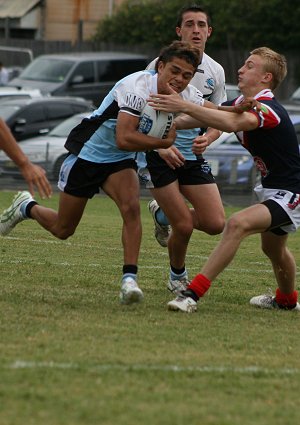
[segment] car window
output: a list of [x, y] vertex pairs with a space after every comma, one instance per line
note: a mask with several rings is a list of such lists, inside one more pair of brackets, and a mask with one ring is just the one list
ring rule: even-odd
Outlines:
[[118, 79], [119, 79], [134, 72], [143, 70], [147, 67], [144, 60], [135, 59], [133, 60], [127, 60], [126, 62], [122, 61], [117, 61], [117, 69], [119, 73], [119, 75]]
[[51, 136], [66, 137], [67, 137], [71, 130], [81, 122], [83, 118], [82, 116], [73, 116], [65, 120], [54, 128], [49, 134], [51, 134]]
[[52, 102], [48, 104], [47, 103], [46, 107], [48, 118], [51, 120], [68, 118], [69, 116], [73, 114], [73, 111], [72, 104], [53, 102]]
[[18, 119], [25, 119], [27, 124], [35, 123], [45, 121], [46, 119], [46, 114], [44, 108], [40, 105], [30, 105], [29, 107], [25, 107], [19, 114], [17, 118]]
[[110, 81], [114, 78], [113, 77], [109, 75], [109, 73], [110, 61], [106, 60], [96, 61], [97, 71], [97, 77], [98, 81], [102, 82], [103, 81]]
[[141, 59], [130, 59], [128, 60], [123, 60], [101, 61], [97, 61], [97, 68], [98, 78], [100, 82], [111, 81], [117, 81], [125, 76], [137, 71], [145, 69], [148, 61]]
[[72, 109], [74, 114], [81, 113], [81, 112], [90, 111], [94, 110], [91, 103], [90, 107], [86, 104], [78, 104], [76, 105], [72, 105]]
[[53, 82], [62, 82], [66, 77], [68, 73], [74, 64], [74, 62], [69, 60], [53, 59], [42, 58], [38, 58], [27, 66], [25, 70], [21, 73], [19, 77], [29, 80], [33, 80]]
[[294, 126], [296, 133], [299, 146], [300, 144], [300, 122], [299, 124], [295, 124]]
[[227, 100], [229, 101], [235, 99], [241, 95], [241, 93], [239, 89], [238, 88], [234, 89], [236, 88], [226, 88]]
[[235, 134], [233, 133], [227, 138], [226, 138], [222, 144], [225, 145], [240, 145], [240, 143]]
[[80, 76], [84, 79], [79, 83], [91, 83], [95, 82], [95, 75], [94, 64], [93, 60], [88, 62], [83, 62], [79, 64], [78, 65], [72, 74], [70, 81], [72, 81], [76, 76]]
[[300, 87], [292, 94], [291, 99], [294, 100], [299, 100], [300, 98]]
[[0, 116], [3, 120], [7, 120], [15, 114], [20, 108], [17, 106], [5, 105], [1, 105], [1, 101], [0, 103]]

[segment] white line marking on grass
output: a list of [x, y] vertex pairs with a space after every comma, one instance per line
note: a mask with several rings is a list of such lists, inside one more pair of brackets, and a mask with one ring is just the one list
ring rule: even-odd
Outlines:
[[284, 376], [289, 375], [300, 374], [300, 368], [268, 368], [256, 366], [235, 367], [227, 366], [190, 366], [168, 365], [135, 364], [130, 365], [114, 364], [102, 364], [90, 365], [75, 363], [61, 363], [50, 361], [35, 362], [31, 361], [17, 360], [15, 362], [3, 367], [6, 369], [58, 369], [67, 370], [71, 369], [78, 370], [90, 370], [102, 372], [116, 371], [127, 372], [136, 371], [138, 372], [143, 371], [147, 372], [152, 371], [165, 372], [184, 373], [188, 372], [204, 374], [216, 374], [233, 373], [241, 375], [248, 374], [280, 375]]
[[[47, 261], [43, 262], [30, 261], [19, 259], [21, 260], [4, 260], [0, 259], [0, 264], [33, 264], [36, 266], [43, 266], [46, 264], [51, 266], [66, 267], [81, 267], [81, 265], [77, 264], [77, 263], [65, 262], [51, 262]], [[98, 268], [99, 267], [103, 268], [103, 263], [91, 263], [89, 264], [85, 264], [84, 267]], [[165, 269], [165, 267], [163, 266], [158, 266], [152, 265], [154, 266], [140, 266], [144, 269]], [[108, 266], [111, 268], [120, 268], [120, 264], [112, 264]]]
[[[83, 244], [70, 242], [55, 240], [48, 240], [32, 239], [13, 237], [6, 237], [6, 239], [14, 240], [19, 241], [27, 241], [31, 243], [56, 244], [65, 244], [69, 246], [82, 247], [82, 246], [86, 247], [86, 244]], [[240, 273], [248, 273], [257, 274], [266, 273], [273, 274], [272, 268], [264, 269], [255, 269], [235, 267], [229, 267], [224, 270], [224, 272], [228, 272], [237, 271]], [[8, 261], [0, 259], [0, 264], [25, 264], [30, 263], [24, 260], [12, 260]], [[64, 266], [74, 267], [78, 267], [78, 264], [74, 263], [64, 262], [59, 262], [55, 263], [51, 263], [52, 265], [66, 267]], [[141, 264], [142, 269], [165, 269], [166, 266], [160, 266], [152, 265], [150, 266]], [[202, 256], [187, 254], [187, 258], [190, 259], [206, 260], [209, 258], [206, 256]], [[84, 265], [87, 267], [101, 267], [104, 265], [101, 263], [92, 263]], [[106, 250], [120, 252], [124, 250], [120, 247], [121, 248], [110, 247], [105, 247]], [[249, 262], [249, 264], [266, 266], [266, 263], [260, 262]], [[190, 266], [189, 269], [192, 270], [200, 271], [200, 267], [194, 266]], [[164, 251], [160, 252], [160, 256], [168, 256], [168, 252]], [[35, 265], [43, 265], [46, 263], [38, 262], [34, 262]], [[118, 263], [117, 265], [111, 265], [112, 268], [116, 268], [120, 267]], [[300, 275], [300, 270], [298, 267], [297, 275]], [[90, 245], [91, 249], [92, 248], [99, 245]], [[146, 252], [146, 251], [141, 250], [141, 253]], [[147, 251], [148, 255], [150, 253]]]
[[[0, 264], [33, 264], [36, 266], [44, 266], [45, 264], [53, 266], [62, 267], [82, 267], [78, 263], [64, 262], [51, 262], [47, 261], [43, 262], [32, 261], [27, 261], [26, 259], [10, 260], [6, 260], [0, 259]], [[260, 270], [253, 269], [231, 268], [226, 268], [223, 272], [233, 272], [252, 274], [260, 274], [262, 273], [273, 274], [272, 269], [258, 269]], [[166, 269], [167, 271], [167, 266], [163, 265], [162, 266], [156, 265], [144, 265], [140, 262], [140, 268], [146, 270], [162, 270]], [[95, 268], [99, 268], [99, 267], [103, 268], [103, 263], [92, 263], [88, 264], [85, 264], [85, 267]], [[200, 271], [200, 268], [196, 266], [190, 266], [189, 268], [190, 272], [192, 269], [196, 273]], [[112, 264], [108, 267], [113, 268], [119, 268], [121, 264]], [[300, 275], [300, 272], [297, 272], [296, 275]]]

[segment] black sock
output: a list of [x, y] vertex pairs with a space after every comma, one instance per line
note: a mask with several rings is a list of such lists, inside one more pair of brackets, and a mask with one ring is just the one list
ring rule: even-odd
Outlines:
[[33, 206], [38, 205], [38, 203], [37, 202], [33, 200], [34, 201], [30, 201], [26, 207], [25, 210], [26, 217], [31, 218], [32, 218], [31, 215], [31, 210]]
[[178, 269], [174, 268], [171, 264], [170, 267], [173, 273], [177, 275], [181, 275], [185, 272], [186, 268], [185, 270], [185, 265], [180, 269]]
[[124, 265], [123, 266], [123, 274], [127, 274], [127, 273], [131, 274], [135, 274], [136, 276], [138, 269], [137, 265], [131, 265], [126, 264]]
[[191, 289], [187, 289], [183, 291], [182, 290], [182, 294], [186, 297], [189, 297], [193, 299], [193, 300], [197, 302], [199, 300], [199, 296], [192, 290]]

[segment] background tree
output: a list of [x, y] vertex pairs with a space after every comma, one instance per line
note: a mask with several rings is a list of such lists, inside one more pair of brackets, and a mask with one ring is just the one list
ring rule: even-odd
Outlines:
[[150, 58], [155, 57], [163, 46], [168, 44], [177, 37], [175, 30], [178, 10], [184, 5], [194, 3], [207, 7], [212, 17], [213, 32], [206, 46], [206, 52], [223, 65], [225, 69], [227, 82], [236, 83], [236, 71], [252, 49], [256, 47], [265, 45], [278, 51], [286, 56], [289, 64], [288, 79], [280, 86], [279, 91], [281, 98], [286, 99], [300, 84], [300, 4], [299, 0], [187, 0], [126, 0], [116, 11], [112, 17], [108, 17], [100, 22], [94, 39], [97, 46], [102, 42], [132, 48], [133, 45], [136, 50], [146, 52]]
[[94, 40], [112, 42], [131, 45], [137, 44], [155, 47], [160, 47], [169, 43], [176, 38], [175, 27], [178, 10], [185, 4], [195, 3], [200, 4], [208, 8], [212, 16], [214, 31], [209, 44], [210, 49], [248, 49], [261, 45], [266, 45], [282, 52], [293, 50], [300, 51], [300, 2], [293, 0], [238, 0], [209, 0], [184, 2], [180, 0], [127, 0], [121, 5], [113, 16], [100, 22]]

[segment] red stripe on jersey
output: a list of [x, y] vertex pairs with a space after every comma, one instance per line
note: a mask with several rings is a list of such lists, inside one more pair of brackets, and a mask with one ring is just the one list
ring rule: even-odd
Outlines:
[[262, 103], [262, 107], [261, 111], [257, 112], [256, 110], [250, 110], [249, 112], [255, 115], [257, 118], [259, 122], [259, 127], [261, 128], [268, 129], [273, 128], [280, 124], [280, 118], [270, 107], [263, 103], [263, 99], [259, 98], [258, 101]]

